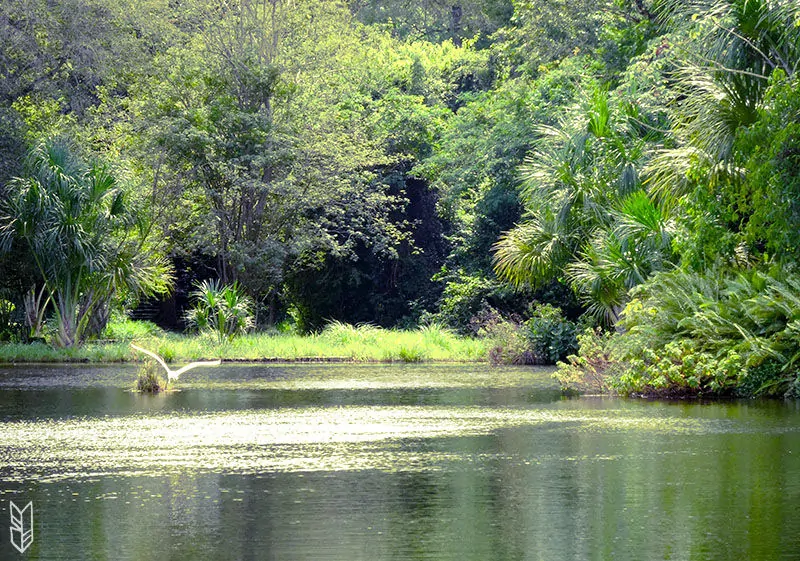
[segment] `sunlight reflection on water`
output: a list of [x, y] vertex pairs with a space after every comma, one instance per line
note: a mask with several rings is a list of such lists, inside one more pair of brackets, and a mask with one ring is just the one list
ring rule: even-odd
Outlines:
[[773, 434], [798, 431], [798, 426], [752, 427], [724, 419], [706, 419], [654, 416], [638, 411], [611, 410], [585, 411], [563, 408], [409, 407], [347, 407], [286, 408], [205, 413], [174, 412], [113, 417], [30, 420], [1, 423], [0, 464], [7, 479], [34, 478], [52, 480], [113, 473], [150, 474], [185, 471], [216, 471], [228, 473], [256, 473], [268, 471], [303, 471], [375, 469], [387, 471], [433, 469], [458, 459], [458, 454], [403, 449], [399, 442], [487, 435], [518, 427], [529, 427], [536, 435], [548, 431], [569, 431], [572, 435], [624, 431], [641, 434], [698, 435], [757, 432]]

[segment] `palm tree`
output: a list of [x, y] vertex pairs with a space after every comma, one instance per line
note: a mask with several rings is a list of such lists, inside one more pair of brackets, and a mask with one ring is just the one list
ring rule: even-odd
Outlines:
[[711, 188], [742, 181], [745, 171], [736, 165], [733, 150], [737, 130], [754, 122], [763, 103], [770, 78], [776, 70], [791, 78], [800, 68], [800, 4], [793, 0], [700, 0], [689, 2], [670, 0], [664, 4], [661, 17], [671, 27], [681, 30], [688, 39], [684, 47], [685, 60], [677, 73], [675, 127], [678, 146], [662, 152], [652, 160], [646, 171], [648, 182], [654, 192], [665, 199], [684, 197], [698, 182]]
[[559, 127], [539, 127], [537, 145], [526, 158], [520, 170], [523, 182], [521, 193], [526, 209], [523, 222], [504, 234], [495, 245], [495, 269], [500, 277], [517, 285], [528, 283], [534, 285], [546, 282], [557, 275], [576, 253], [596, 227], [607, 222], [607, 205], [615, 172], [604, 158], [612, 133], [607, 97], [607, 93], [598, 90], [592, 97], [586, 112], [564, 119]]
[[522, 223], [504, 234], [495, 245], [495, 270], [500, 277], [517, 285], [526, 284], [538, 285], [560, 275], [567, 279], [594, 314], [612, 324], [616, 323], [627, 296], [627, 290], [664, 265], [669, 255], [669, 230], [666, 218], [642, 189], [638, 171], [646, 156], [645, 147], [650, 137], [623, 119], [616, 123], [607, 92], [597, 89], [590, 97], [584, 111], [563, 122], [560, 128], [542, 128], [538, 145], [527, 158], [522, 169], [523, 183], [522, 194], [528, 210]]
[[614, 221], [612, 227], [597, 230], [592, 238], [584, 246], [577, 259], [566, 266], [565, 275], [587, 306], [589, 312], [610, 325], [616, 325], [631, 289], [645, 282], [654, 273], [672, 267], [672, 255], [671, 244], [674, 231], [674, 224], [644, 191], [640, 190], [624, 198], [611, 212]]
[[164, 261], [141, 254], [143, 240], [132, 241], [137, 212], [126, 201], [125, 193], [105, 166], [85, 164], [64, 139], [38, 143], [29, 153], [25, 164], [26, 176], [12, 180], [7, 186], [7, 196], [0, 207], [0, 250], [7, 250], [15, 238], [27, 244], [47, 292], [52, 300], [58, 329], [55, 338], [56, 346], [71, 347], [82, 343], [91, 319], [98, 309], [109, 302], [113, 293], [123, 285], [146, 293], [165, 292], [170, 284], [169, 269]]

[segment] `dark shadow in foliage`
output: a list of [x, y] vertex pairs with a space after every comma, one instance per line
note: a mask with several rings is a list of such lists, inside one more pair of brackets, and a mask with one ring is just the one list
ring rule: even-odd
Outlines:
[[390, 258], [359, 242], [355, 250], [355, 258], [325, 255], [320, 263], [290, 271], [287, 276], [288, 301], [294, 306], [297, 328], [304, 332], [319, 330], [327, 321], [334, 320], [352, 324], [370, 323], [386, 327], [410, 324], [416, 321], [422, 311], [433, 309], [441, 293], [441, 287], [430, 279], [442, 266], [446, 249], [442, 234], [443, 226], [436, 213], [436, 195], [430, 191], [424, 181], [407, 177], [398, 172], [386, 178], [392, 196], [405, 196], [408, 202], [402, 211], [396, 211], [390, 218], [396, 224], [406, 223], [410, 225], [411, 237], [397, 247], [397, 258]]
[[23, 124], [18, 114], [10, 108], [0, 107], [0, 189], [10, 179], [22, 173], [22, 164], [25, 154], [26, 147], [23, 132]]

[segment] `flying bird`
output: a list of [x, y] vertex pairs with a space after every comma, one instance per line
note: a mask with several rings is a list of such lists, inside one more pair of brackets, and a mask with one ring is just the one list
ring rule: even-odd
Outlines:
[[172, 370], [158, 354], [131, 343], [131, 347], [154, 358], [164, 369], [166, 371], [168, 379], [168, 383], [174, 379], [176, 379], [183, 373], [198, 366], [217, 366], [221, 364], [221, 360], [209, 361], [199, 361], [188, 364], [177, 370]]

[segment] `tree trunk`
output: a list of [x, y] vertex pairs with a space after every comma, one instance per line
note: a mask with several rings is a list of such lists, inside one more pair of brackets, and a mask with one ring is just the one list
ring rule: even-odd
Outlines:
[[461, 20], [463, 13], [461, 5], [453, 5], [451, 9], [451, 34], [452, 40], [455, 46], [460, 47], [462, 43], [460, 35], [461, 29]]
[[92, 337], [100, 337], [106, 329], [110, 318], [111, 310], [110, 302], [111, 294], [100, 299], [92, 309], [88, 313], [88, 323], [82, 335], [82, 341]]

